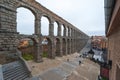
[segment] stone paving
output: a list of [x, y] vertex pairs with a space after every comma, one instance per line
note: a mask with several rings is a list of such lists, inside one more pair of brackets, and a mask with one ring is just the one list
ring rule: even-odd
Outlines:
[[[96, 80], [99, 73], [99, 69], [100, 69], [98, 64], [97, 64], [93, 62], [88, 59], [82, 59], [82, 62], [79, 66], [79, 60], [81, 60], [79, 56], [78, 58], [78, 54], [77, 56], [75, 55], [73, 59], [69, 61], [65, 61], [61, 62], [62, 63], [58, 65], [60, 66], [55, 67], [51, 68], [53, 67], [50, 68], [38, 75], [33, 77], [31, 80]], [[89, 45], [86, 45], [84, 49], [80, 52], [81, 54], [87, 51], [89, 51]], [[70, 57], [69, 58], [70, 60]]]
[[[71, 61], [71, 62], [65, 62], [61, 64], [59, 67], [51, 69], [41, 74], [41, 75], [39, 75], [39, 76], [42, 80], [66, 80], [66, 77], [69, 76], [75, 69], [77, 67], [78, 64], [77, 61], [76, 62], [74, 61], [74, 62]], [[75, 63], [74, 63], [75, 62]], [[77, 64], [76, 63], [77, 63]]]
[[78, 66], [73, 72], [66, 80], [97, 80], [97, 76], [98, 78], [100, 68], [98, 64], [91, 61], [87, 59], [85, 59], [83, 64], [80, 65], [82, 66]]
[[83, 63], [80, 65], [79, 65], [77, 60], [73, 61], [67, 62], [62, 63], [61, 65], [55, 68], [52, 68], [44, 72], [38, 76], [37, 77], [36, 79], [35, 78], [31, 80], [96, 80], [97, 80], [97, 77], [99, 73], [99, 65], [87, 59], [84, 59]]
[[27, 61], [28, 64], [31, 69], [32, 72], [31, 72], [33, 76], [39, 75], [45, 71], [49, 69], [55, 68], [61, 66], [59, 65], [64, 64], [62, 63], [67, 61], [68, 58], [70, 60], [68, 61], [72, 64], [76, 64], [77, 66], [77, 62], [73, 60], [77, 58], [75, 57], [80, 55], [77, 53], [73, 53], [75, 54], [71, 54], [66, 56], [61, 57], [57, 57], [54, 59], [43, 58], [44, 62], [40, 63], [37, 63], [33, 61]]
[[76, 69], [79, 64], [78, 62], [78, 58], [73, 59], [75, 60], [66, 61], [60, 64], [58, 67], [50, 68], [47, 70], [38, 75], [37, 75], [30, 79], [33, 80], [66, 80], [66, 77], [71, 75], [74, 70]]

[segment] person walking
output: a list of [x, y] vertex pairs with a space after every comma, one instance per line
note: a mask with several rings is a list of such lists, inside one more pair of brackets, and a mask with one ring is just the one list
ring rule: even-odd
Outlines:
[[82, 63], [83, 59], [81, 55], [79, 57], [79, 65]]
[[81, 62], [79, 59], [79, 64], [80, 66]]

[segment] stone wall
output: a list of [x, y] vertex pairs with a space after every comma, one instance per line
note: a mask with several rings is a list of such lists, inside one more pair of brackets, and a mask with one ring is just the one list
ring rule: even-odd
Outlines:
[[12, 0], [1, 0], [0, 7], [0, 28], [3, 29], [4, 29], [10, 32], [16, 32], [16, 11], [14, 5], [15, 7], [15, 0], [10, 1]]
[[16, 39], [18, 35], [18, 34], [14, 32], [10, 32], [2, 30], [1, 32], [0, 30], [0, 51], [8, 51], [15, 50], [17, 46], [16, 43]]
[[0, 0], [0, 50], [2, 51], [6, 51], [15, 50], [16, 46], [16, 40], [18, 33], [16, 31], [16, 12], [14, 8], [15, 2], [15, 0], [11, 1], [12, 0]]

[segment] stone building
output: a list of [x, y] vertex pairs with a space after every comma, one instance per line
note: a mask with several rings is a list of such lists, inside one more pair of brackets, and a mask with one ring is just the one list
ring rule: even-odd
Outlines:
[[106, 30], [106, 35], [108, 39], [108, 59], [109, 67], [111, 67], [109, 71], [109, 80], [120, 80], [120, 0], [104, 0], [105, 2], [105, 18], [106, 28], [105, 26]]
[[107, 47], [107, 38], [104, 36], [93, 36], [91, 37], [92, 41], [92, 46], [93, 48], [102, 49], [106, 49]]
[[[80, 51], [86, 43], [89, 38], [90, 37], [83, 32], [74, 26], [70, 23], [65, 20], [54, 13], [43, 6], [39, 3], [34, 0], [0, 0], [0, 53], [6, 54], [5, 53], [4, 51], [8, 51], [7, 53], [11, 54], [12, 52], [9, 52], [11, 51], [16, 51], [17, 47], [19, 43], [20, 39], [27, 38], [29, 38], [33, 40], [34, 42], [34, 47], [35, 59], [37, 62], [41, 62], [42, 60], [42, 56], [41, 58], [42, 52], [42, 40], [46, 37], [46, 38], [48, 42], [49, 49], [48, 49], [50, 59], [51, 58], [55, 58], [56, 55], [61, 56], [73, 53], [77, 51]], [[22, 35], [17, 32], [17, 24], [16, 19], [17, 13], [17, 9], [21, 7], [25, 8], [31, 11], [35, 17], [34, 30], [34, 34], [32, 35]], [[48, 36], [42, 36], [41, 33], [41, 19], [43, 16], [47, 18], [49, 21], [49, 34]], [[58, 25], [57, 34], [57, 36], [54, 36], [54, 25], [55, 21]], [[62, 32], [61, 26], [63, 26], [64, 27], [63, 32], [64, 35], [62, 37], [61, 33], [62, 35], [61, 30]]]

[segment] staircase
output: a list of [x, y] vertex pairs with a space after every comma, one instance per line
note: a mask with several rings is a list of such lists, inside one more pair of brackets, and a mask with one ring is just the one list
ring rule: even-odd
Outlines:
[[27, 69], [25, 65], [20, 61], [16, 61], [11, 63], [5, 64], [2, 66], [3, 75], [3, 79], [6, 80], [24, 80], [30, 77], [30, 73]]

